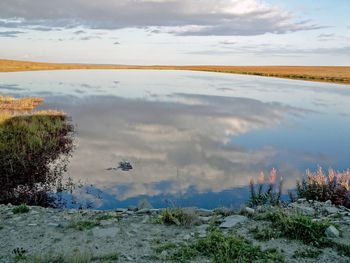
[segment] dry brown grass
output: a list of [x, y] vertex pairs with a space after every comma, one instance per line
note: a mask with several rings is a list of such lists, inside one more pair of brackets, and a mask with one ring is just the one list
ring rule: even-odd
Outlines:
[[45, 101], [41, 98], [26, 98], [16, 99], [10, 96], [4, 96], [0, 94], [0, 124], [6, 120], [13, 117], [21, 115], [45, 115], [64, 116], [66, 113], [53, 110], [38, 111], [38, 112], [32, 111], [41, 103]]
[[82, 69], [145, 69], [168, 70], [181, 70], [204, 71], [227, 73], [244, 74], [263, 76], [315, 81], [337, 83], [350, 85], [350, 66], [209, 66], [160, 66], [156, 65], [152, 66], [120, 65], [98, 65], [76, 64], [68, 64], [46, 63], [30, 62], [0, 59], [0, 72], [30, 71], [41, 70], [59, 70]]

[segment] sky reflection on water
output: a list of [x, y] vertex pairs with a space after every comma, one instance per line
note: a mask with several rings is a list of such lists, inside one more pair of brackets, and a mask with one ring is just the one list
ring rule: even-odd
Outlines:
[[[198, 72], [174, 71], [148, 71], [128, 70], [112, 71], [57, 71], [0, 73], [0, 93], [24, 96], [43, 96], [47, 102], [40, 107], [63, 110], [70, 115], [78, 131], [78, 147], [71, 161], [69, 172], [74, 179], [82, 179], [102, 191], [103, 199], [94, 202], [97, 207], [110, 208], [135, 204], [140, 197], [148, 197], [156, 207], [166, 206], [165, 199], [184, 205], [195, 205], [203, 207], [214, 207], [220, 205], [237, 205], [247, 199], [247, 186], [251, 178], [257, 178], [261, 171], [268, 172], [273, 166], [284, 179], [284, 190], [295, 188], [296, 179], [301, 177], [307, 168], [314, 170], [320, 165], [342, 170], [349, 167], [350, 145], [350, 117], [350, 90], [348, 86], [248, 76]], [[108, 167], [116, 167], [122, 160], [131, 162], [133, 169], [129, 171], [106, 171]], [[87, 199], [93, 196], [83, 193], [81, 198]]]

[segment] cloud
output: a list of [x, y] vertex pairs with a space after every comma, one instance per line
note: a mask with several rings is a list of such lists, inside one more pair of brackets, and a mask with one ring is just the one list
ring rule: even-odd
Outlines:
[[34, 1], [26, 0], [1, 0], [0, 5], [0, 18], [6, 19], [21, 18], [18, 23], [7, 23], [7, 27], [11, 24], [16, 26], [45, 25], [52, 27], [58, 27], [71, 28], [79, 26], [95, 29], [111, 29], [156, 27], [153, 32], [162, 32], [158, 27], [166, 28], [168, 33], [185, 36], [228, 35], [258, 35], [268, 33], [284, 34], [283, 33], [323, 28], [325, 27], [313, 24], [308, 21], [294, 22], [292, 13], [256, 0], [184, 0], [180, 1], [168, 0], [128, 0], [120, 1], [100, 0], [97, 7], [95, 0], [66, 0], [56, 1], [38, 0]]
[[78, 35], [83, 34], [87, 33], [86, 32], [82, 30], [77, 30], [79, 31], [75, 31], [74, 34]]
[[117, 41], [112, 44], [116, 45], [120, 45], [120, 42]]
[[25, 32], [19, 31], [3, 31], [5, 32], [0, 32], [0, 37], [18, 37], [18, 34], [21, 34]]
[[298, 48], [272, 46], [266, 45], [268, 46], [261, 46], [262, 47], [254, 46], [238, 46], [234, 49], [229, 49], [231, 50], [225, 49], [226, 50], [210, 49], [202, 50], [185, 52], [185, 54], [202, 55], [209, 55], [214, 56], [221, 55], [223, 56], [231, 54], [239, 54], [243, 52], [246, 54], [263, 55], [261, 56], [279, 55], [283, 56], [292, 55], [299, 56], [307, 54], [317, 54], [340, 55], [350, 55], [350, 46], [339, 47], [329, 48], [310, 48], [306, 49]]
[[332, 34], [322, 34], [318, 35], [318, 38], [326, 38], [333, 37], [334, 36], [333, 32]]
[[237, 41], [235, 40], [224, 40], [226, 41], [221, 41], [220, 44], [227, 45], [233, 45], [237, 43]]

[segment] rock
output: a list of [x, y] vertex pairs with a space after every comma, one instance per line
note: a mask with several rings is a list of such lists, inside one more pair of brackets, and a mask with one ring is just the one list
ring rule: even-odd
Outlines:
[[98, 238], [102, 238], [103, 239], [109, 237], [113, 238], [114, 237], [119, 233], [120, 229], [116, 227], [110, 228], [100, 229], [102, 228], [97, 227], [93, 229], [92, 228], [92, 232], [94, 236], [94, 237]]
[[291, 203], [289, 206], [293, 208], [298, 212], [304, 215], [311, 216], [315, 215], [315, 209], [311, 207], [307, 206], [303, 204]]
[[190, 238], [191, 240], [191, 235], [188, 234], [184, 236], [183, 239], [183, 240], [188, 241]]
[[324, 209], [324, 213], [325, 212], [328, 214], [334, 214], [338, 213], [338, 208], [331, 206], [327, 207], [325, 207]]
[[325, 231], [325, 235], [329, 238], [338, 238], [339, 236], [339, 231], [332, 225], [328, 227]]
[[231, 228], [238, 224], [238, 223], [242, 223], [249, 219], [248, 218], [244, 216], [238, 215], [233, 215], [225, 218], [223, 223], [218, 227], [223, 228]]
[[141, 209], [137, 210], [136, 214], [145, 214], [150, 213], [150, 209], [146, 208]]
[[115, 219], [109, 219], [107, 220], [101, 220], [100, 223], [101, 226], [109, 226], [115, 223]]
[[325, 205], [329, 205], [328, 206], [332, 205], [332, 204], [331, 200], [327, 200], [325, 203]]
[[208, 217], [213, 215], [215, 213], [211, 210], [205, 209], [198, 209], [197, 212], [198, 215], [204, 217]]
[[149, 222], [150, 217], [147, 215], [145, 215], [141, 223], [144, 224], [148, 222]]
[[60, 222], [62, 223], [59, 223], [58, 227], [61, 228], [68, 228], [69, 227], [69, 223], [65, 222]]
[[250, 215], [254, 215], [255, 211], [254, 209], [249, 207], [245, 207], [245, 212], [246, 212]]
[[153, 206], [151, 205], [147, 199], [143, 199], [138, 201], [138, 207], [137, 205], [138, 210], [147, 209], [153, 209]]
[[139, 209], [135, 206], [128, 206], [127, 209], [128, 211], [132, 211], [135, 212]]
[[126, 209], [122, 208], [117, 208], [115, 211], [118, 213], [122, 213], [126, 211]]
[[199, 220], [203, 223], [205, 224], [209, 222], [211, 218], [212, 217], [199, 217]]
[[58, 223], [48, 223], [47, 226], [56, 227], [60, 226], [59, 225]]
[[161, 258], [159, 259], [166, 260], [168, 256], [168, 252], [165, 250], [163, 250], [160, 254], [159, 256]]
[[303, 203], [307, 201], [306, 198], [299, 198], [297, 201], [297, 203]]

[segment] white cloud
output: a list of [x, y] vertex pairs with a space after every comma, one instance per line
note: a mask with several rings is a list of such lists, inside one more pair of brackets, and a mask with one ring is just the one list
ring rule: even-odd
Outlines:
[[[89, 28], [108, 29], [116, 29], [132, 27], [136, 28], [143, 27], [171, 27], [167, 32], [177, 35], [257, 35], [268, 33], [283, 33], [321, 28], [320, 26], [311, 24], [307, 21], [293, 22], [293, 14], [284, 10], [266, 4], [257, 0], [184, 0], [180, 1], [168, 0], [98, 0], [66, 0], [56, 1], [38, 0], [34, 1], [26, 0], [1, 0], [0, 5], [0, 17], [2, 21], [1, 26], [6, 27], [34, 26], [35, 25], [57, 27], [69, 27], [84, 26]], [[20, 22], [14, 23], [12, 18], [21, 18]], [[12, 19], [12, 21], [4, 22], [4, 19]]]

